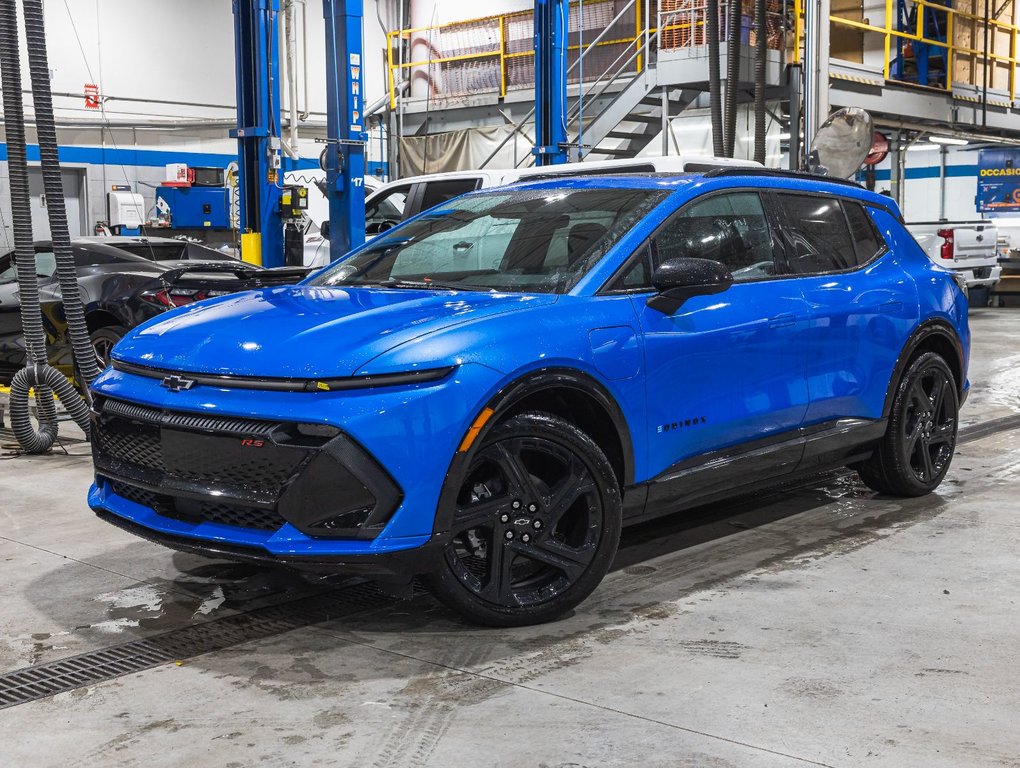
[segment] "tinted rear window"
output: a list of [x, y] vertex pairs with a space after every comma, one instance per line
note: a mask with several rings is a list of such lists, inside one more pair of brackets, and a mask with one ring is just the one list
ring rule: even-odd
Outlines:
[[818, 196], [785, 194], [778, 196], [785, 212], [786, 225], [783, 232], [787, 245], [787, 261], [788, 271], [793, 274], [813, 274], [844, 270], [857, 265], [856, 249], [839, 199]]

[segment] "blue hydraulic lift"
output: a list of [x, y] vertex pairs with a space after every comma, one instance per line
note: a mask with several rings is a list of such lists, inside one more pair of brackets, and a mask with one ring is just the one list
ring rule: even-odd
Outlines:
[[568, 162], [568, 141], [566, 120], [567, 110], [567, 64], [568, 0], [535, 0], [534, 12], [535, 52], [535, 141], [534, 153], [536, 165], [550, 165]]
[[[230, 133], [238, 140], [242, 253], [245, 260], [271, 267], [284, 265], [284, 217], [280, 207], [284, 172], [289, 169], [281, 151], [279, 39], [278, 20], [281, 0], [233, 0], [238, 127]], [[364, 242], [364, 152], [367, 136], [363, 126], [362, 23], [363, 0], [322, 0], [326, 26], [326, 61], [327, 131], [325, 165], [330, 216], [330, 251], [332, 260]]]

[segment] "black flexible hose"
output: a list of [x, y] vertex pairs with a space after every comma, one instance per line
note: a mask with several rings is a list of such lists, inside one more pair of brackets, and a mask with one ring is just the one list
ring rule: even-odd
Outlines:
[[[3, 91], [4, 125], [8, 156], [8, 169], [19, 298], [28, 364], [46, 366], [47, 356], [33, 241], [19, 47], [16, 0], [0, 0], [0, 81]], [[45, 451], [53, 444], [57, 433], [56, 411], [50, 389], [41, 385], [36, 392], [40, 429], [37, 433], [29, 420], [28, 387], [21, 391], [18, 384], [12, 382], [11, 401], [11, 417], [17, 439], [26, 450]]]
[[764, 165], [766, 158], [766, 94], [767, 21], [766, 6], [766, 0], [755, 0], [755, 27], [756, 31], [754, 73], [754, 161]]
[[738, 79], [739, 79], [742, 8], [742, 0], [729, 0], [729, 17], [727, 25], [727, 74], [725, 94], [725, 155], [732, 158], [735, 152], [737, 115], [736, 108]]
[[[67, 378], [56, 369], [48, 365], [28, 366], [18, 371], [12, 379], [10, 399], [11, 425], [16, 438], [24, 450], [29, 453], [40, 453], [50, 449], [56, 438], [57, 430], [55, 417], [51, 423], [44, 422], [41, 413], [44, 401], [53, 409], [52, 395], [42, 396], [43, 392], [55, 392], [74, 420], [88, 434], [89, 408]], [[32, 387], [36, 387], [36, 398], [40, 413], [41, 431], [35, 431], [29, 416], [28, 392]]]
[[706, 11], [706, 32], [708, 40], [709, 62], [710, 115], [713, 146], [713, 155], [722, 157], [725, 152], [721, 97], [720, 46], [719, 0], [708, 0]]
[[[50, 83], [42, 0], [23, 0], [28, 56], [38, 139], [52, 243], [68, 330], [75, 361], [84, 379], [82, 385], [85, 389], [99, 375], [100, 371], [85, 319], [71, 246], [58, 155], [57, 140]], [[87, 422], [81, 427], [87, 431]]]

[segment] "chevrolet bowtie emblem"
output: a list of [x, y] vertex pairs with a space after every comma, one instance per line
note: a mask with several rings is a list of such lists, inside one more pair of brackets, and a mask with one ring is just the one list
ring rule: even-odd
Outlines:
[[194, 380], [187, 379], [175, 374], [162, 378], [161, 385], [174, 392], [189, 390], [195, 384]]

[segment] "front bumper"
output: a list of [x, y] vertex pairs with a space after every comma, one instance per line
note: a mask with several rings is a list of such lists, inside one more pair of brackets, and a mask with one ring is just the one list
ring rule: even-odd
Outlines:
[[[432, 558], [425, 552], [441, 539], [435, 528], [440, 493], [453, 456], [474, 413], [477, 394], [494, 391], [499, 374], [482, 366], [465, 365], [445, 381], [347, 392], [304, 393], [248, 391], [200, 385], [173, 393], [154, 380], [108, 369], [92, 386], [101, 409], [104, 400], [118, 400], [141, 410], [187, 417], [187, 424], [172, 418], [159, 428], [204, 428], [207, 421], [248, 421], [316, 426], [346, 436], [399, 493], [392, 510], [374, 520], [377, 524], [358, 532], [313, 529], [323, 516], [302, 511], [319, 510], [342, 495], [335, 493], [336, 464], [300, 497], [278, 525], [263, 524], [262, 512], [276, 514], [279, 497], [295, 487], [295, 480], [279, 476], [272, 467], [259, 469], [273, 480], [260, 484], [258, 475], [235, 476], [235, 467], [222, 459], [240, 450], [217, 434], [206, 435], [219, 444], [199, 460], [197, 470], [208, 467], [208, 473], [182, 477], [180, 472], [152, 473], [97, 457], [97, 477], [89, 495], [90, 506], [105, 520], [178, 549], [321, 570], [396, 570], [403, 573], [428, 571]], [[221, 501], [257, 512], [253, 523], [238, 525], [233, 510], [207, 514], [192, 503]], [[166, 508], [135, 492], [118, 493], [117, 484], [126, 484], [139, 491], [185, 500], [184, 509]], [[264, 449], [244, 450], [247, 463], [260, 463]], [[176, 461], [192, 452], [192, 447], [182, 443], [175, 448]], [[128, 458], [152, 446], [131, 445]], [[344, 473], [352, 467], [349, 453], [341, 456]], [[371, 487], [365, 472], [356, 472], [362, 486]], [[233, 444], [246, 437], [243, 430], [231, 433]], [[145, 427], [129, 430], [124, 439], [134, 439]], [[385, 495], [376, 487], [372, 494], [377, 500]], [[257, 429], [251, 438], [265, 439]]]

